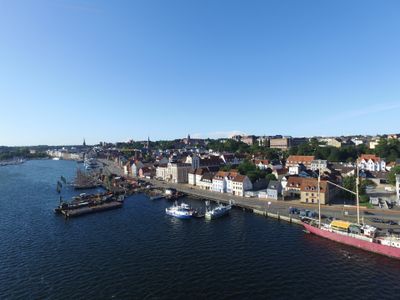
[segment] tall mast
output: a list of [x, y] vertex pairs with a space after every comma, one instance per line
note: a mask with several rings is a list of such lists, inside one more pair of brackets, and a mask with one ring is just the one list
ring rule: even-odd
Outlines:
[[320, 229], [321, 226], [321, 211], [320, 194], [320, 168], [318, 168], [318, 185], [317, 189], [318, 203], [318, 217], [319, 223], [318, 225]]
[[360, 216], [359, 199], [359, 177], [358, 162], [356, 162], [356, 197], [357, 215], [357, 223], [360, 224]]

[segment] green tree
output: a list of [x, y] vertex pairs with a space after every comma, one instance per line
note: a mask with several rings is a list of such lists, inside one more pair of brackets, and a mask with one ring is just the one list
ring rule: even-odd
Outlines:
[[388, 178], [387, 176], [389, 184], [394, 185], [396, 184], [396, 174], [399, 174], [400, 176], [400, 166], [395, 166], [394, 168], [393, 166], [388, 174]]
[[277, 180], [276, 176], [274, 174], [270, 173], [265, 176], [265, 177], [267, 181], [276, 180]]
[[240, 165], [239, 163], [238, 169], [239, 173], [243, 175], [246, 175], [251, 172], [255, 172], [257, 171], [257, 167], [252, 163], [248, 160], [244, 160]]
[[396, 139], [381, 139], [378, 144], [375, 148], [374, 153], [380, 157], [385, 158], [387, 162], [395, 161], [396, 159], [400, 157], [400, 141]]

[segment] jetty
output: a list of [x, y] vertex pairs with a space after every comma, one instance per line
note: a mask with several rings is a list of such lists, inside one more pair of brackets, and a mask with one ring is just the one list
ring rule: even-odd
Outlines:
[[94, 194], [86, 195], [88, 194], [82, 194], [79, 196], [74, 196], [70, 202], [62, 201], [60, 196], [60, 203], [55, 209], [55, 213], [64, 215], [66, 218], [70, 217], [74, 217], [83, 215], [112, 209], [121, 208], [123, 205], [124, 195], [107, 192], [106, 193]]

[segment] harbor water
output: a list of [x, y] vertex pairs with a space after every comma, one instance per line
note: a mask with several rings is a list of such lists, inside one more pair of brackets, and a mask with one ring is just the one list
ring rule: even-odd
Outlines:
[[[400, 299], [400, 261], [351, 248], [305, 233], [302, 227], [270, 219], [234, 208], [228, 216], [210, 221], [203, 219], [179, 220], [165, 214], [165, 208], [173, 204], [165, 200], [150, 200], [143, 193], [126, 198], [123, 208], [67, 220], [52, 211], [58, 205], [59, 197], [56, 191], [56, 183], [61, 175], [72, 181], [78, 164], [68, 161], [37, 160], [18, 165], [0, 167], [0, 299], [185, 299], [189, 298], [258, 299]], [[62, 187], [62, 197], [69, 198], [79, 193], [68, 187]], [[198, 200], [185, 198], [186, 202], [199, 209], [204, 209], [204, 203]]]

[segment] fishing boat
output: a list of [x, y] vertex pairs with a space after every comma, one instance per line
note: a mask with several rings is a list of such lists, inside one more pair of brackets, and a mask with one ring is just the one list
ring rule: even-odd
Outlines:
[[231, 210], [232, 206], [231, 204], [227, 205], [219, 204], [219, 205], [212, 209], [207, 208], [205, 215], [205, 218], [209, 220], [218, 218], [223, 216], [229, 214], [230, 210]]
[[[360, 222], [359, 209], [359, 196], [358, 189], [359, 179], [357, 175], [356, 188], [356, 192], [348, 191], [356, 194], [357, 208], [357, 222], [355, 223], [339, 220], [334, 220], [328, 224], [321, 222], [321, 211], [320, 202], [318, 201], [319, 210], [318, 219], [309, 218], [307, 217], [301, 219], [305, 230], [311, 233], [324, 238], [343, 244], [390, 257], [400, 259], [400, 237], [382, 232], [375, 227]], [[320, 184], [320, 175], [318, 178], [318, 186], [317, 191], [319, 200]], [[358, 176], [358, 167], [356, 173]]]
[[177, 218], [184, 219], [192, 218], [195, 213], [195, 209], [194, 211], [188, 204], [184, 203], [182, 203], [179, 205], [176, 203], [174, 203], [174, 204], [172, 207], [166, 208], [166, 214]]

